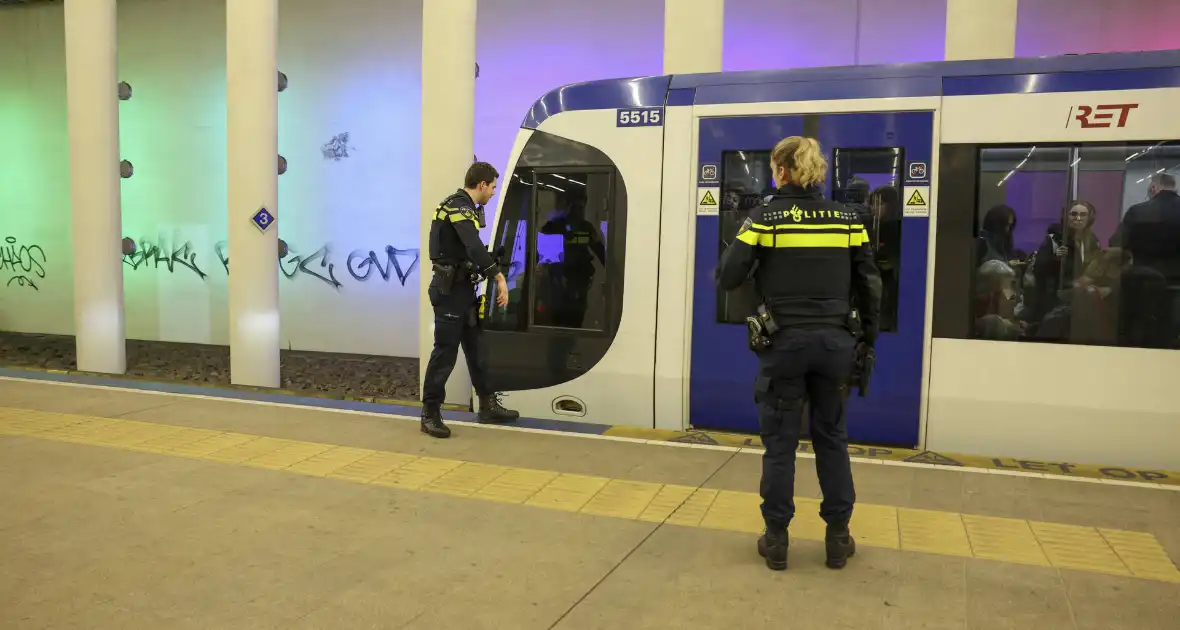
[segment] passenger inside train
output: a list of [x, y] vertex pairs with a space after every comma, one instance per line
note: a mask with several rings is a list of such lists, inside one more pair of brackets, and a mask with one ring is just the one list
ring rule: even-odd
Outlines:
[[[1180, 167], [1180, 149], [1169, 142], [1146, 146], [1031, 149], [995, 186], [1001, 190], [981, 190], [979, 197], [997, 200], [980, 219], [976, 251], [974, 332], [978, 338], [1148, 348], [1180, 348], [1180, 204], [1174, 172]], [[987, 153], [1003, 149], [984, 149], [983, 168], [989, 170]], [[1058, 205], [1053, 199], [1070, 199]]]

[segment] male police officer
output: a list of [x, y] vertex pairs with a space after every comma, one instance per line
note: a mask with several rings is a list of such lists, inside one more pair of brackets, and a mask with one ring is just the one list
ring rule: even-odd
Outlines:
[[427, 292], [434, 310], [434, 345], [424, 379], [421, 431], [437, 438], [448, 438], [451, 432], [441, 419], [440, 407], [444, 400], [446, 382], [454, 367], [460, 344], [464, 349], [472, 384], [479, 398], [479, 422], [484, 423], [514, 422], [519, 416], [518, 412], [507, 410], [501, 405], [499, 396], [490, 390], [480, 340], [481, 336], [480, 311], [475, 289], [485, 278], [494, 277], [496, 281], [496, 304], [501, 307], [508, 305], [508, 292], [505, 278], [497, 263], [480, 239], [478, 229], [485, 226], [484, 206], [495, 193], [498, 176], [496, 169], [486, 162], [474, 162], [465, 175], [464, 187], [445, 199], [436, 210], [431, 224], [429, 252], [434, 274]]
[[[827, 524], [826, 546], [827, 566], [841, 569], [856, 549], [848, 528], [855, 496], [848, 453], [844, 406], [857, 351], [853, 328], [863, 328], [863, 343], [870, 349], [875, 339], [881, 288], [861, 219], [850, 208], [824, 199], [817, 189], [826, 179], [827, 164], [815, 139], [793, 136], [780, 141], [770, 157], [777, 195], [751, 213], [722, 257], [716, 278], [721, 289], [732, 290], [741, 285], [752, 271], [762, 305], [750, 320], [752, 345], [758, 354], [759, 372], [755, 387], [761, 436], [765, 447], [761, 484], [762, 510], [767, 532], [758, 540], [758, 550], [773, 571], [787, 568], [787, 529], [794, 514], [793, 494], [795, 453], [799, 442], [804, 398], [810, 402], [810, 427], [823, 499], [820, 512]], [[860, 327], [850, 317], [853, 296], [862, 316]]]

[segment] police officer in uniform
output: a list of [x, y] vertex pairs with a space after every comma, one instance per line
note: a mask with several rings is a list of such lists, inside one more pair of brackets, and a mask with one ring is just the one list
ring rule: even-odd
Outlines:
[[480, 342], [482, 333], [480, 305], [475, 288], [485, 279], [494, 277], [496, 281], [496, 304], [501, 307], [507, 306], [508, 292], [505, 278], [496, 261], [481, 241], [478, 230], [485, 226], [484, 206], [495, 193], [498, 176], [496, 169], [486, 162], [474, 162], [466, 173], [464, 187], [445, 199], [436, 210], [431, 224], [429, 252], [434, 274], [428, 289], [428, 295], [434, 311], [434, 344], [424, 378], [421, 431], [437, 438], [448, 438], [452, 432], [442, 421], [440, 409], [445, 397], [445, 384], [454, 367], [460, 345], [464, 350], [473, 387], [479, 398], [478, 418], [481, 423], [507, 423], [516, 421], [520, 414], [502, 407], [499, 395], [489, 389], [486, 367]]
[[[827, 163], [815, 139], [793, 136], [778, 142], [771, 155], [771, 166], [778, 193], [752, 211], [721, 258], [716, 278], [721, 289], [736, 290], [752, 272], [756, 291], [762, 302], [754, 319], [764, 326], [761, 346], [750, 340], [758, 355], [759, 371], [755, 386], [761, 436], [765, 449], [760, 490], [766, 533], [758, 540], [758, 551], [772, 570], [787, 569], [788, 529], [794, 514], [793, 494], [795, 457], [800, 435], [804, 399], [809, 400], [811, 433], [823, 498], [820, 513], [827, 524], [826, 539], [827, 566], [839, 570], [856, 551], [848, 526], [855, 498], [848, 451], [844, 409], [857, 352], [869, 353], [876, 337], [882, 287], [862, 220], [853, 209], [824, 199], [819, 191], [826, 178]], [[859, 320], [851, 315], [853, 299], [859, 310]], [[853, 332], [863, 330], [860, 346]]]

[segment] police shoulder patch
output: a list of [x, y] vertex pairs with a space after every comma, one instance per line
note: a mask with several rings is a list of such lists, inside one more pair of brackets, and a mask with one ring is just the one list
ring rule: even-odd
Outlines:
[[475, 214], [474, 210], [469, 207], [464, 206], [460, 208], [460, 213], [463, 218], [470, 220], [475, 220]]
[[747, 231], [751, 228], [753, 224], [753, 220], [750, 218], [748, 216], [740, 227], [735, 236], [739, 236]]

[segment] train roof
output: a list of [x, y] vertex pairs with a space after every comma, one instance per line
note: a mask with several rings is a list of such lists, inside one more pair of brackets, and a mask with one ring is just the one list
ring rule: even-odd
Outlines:
[[868, 66], [848, 66], [656, 76], [601, 80], [568, 85], [552, 90], [536, 101], [521, 126], [534, 129], [545, 119], [563, 111], [687, 105], [878, 98], [1087, 91], [1180, 87], [1180, 50], [1129, 53], [1105, 53], [1049, 57], [930, 62]]

